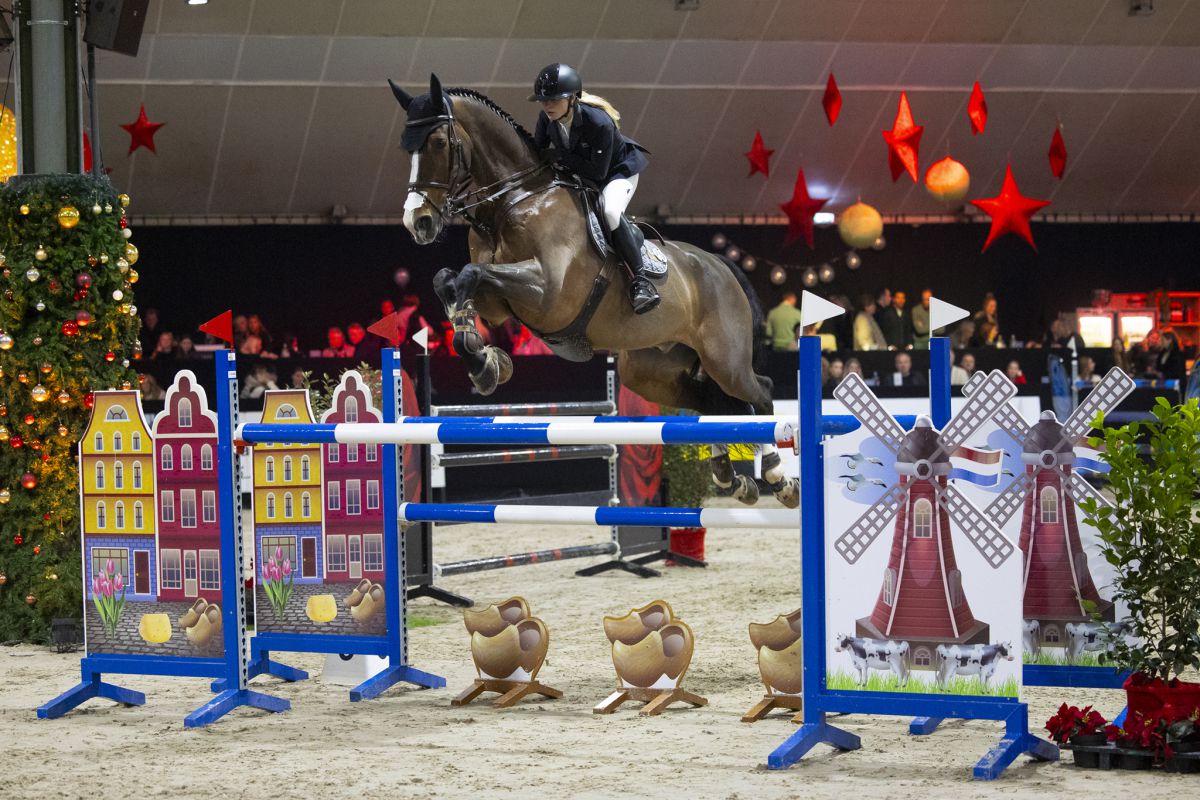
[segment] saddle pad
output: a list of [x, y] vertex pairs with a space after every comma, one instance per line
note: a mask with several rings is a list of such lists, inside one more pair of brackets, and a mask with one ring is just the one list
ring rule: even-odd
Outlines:
[[593, 247], [602, 258], [606, 258], [613, 251], [608, 241], [603, 227], [590, 202], [585, 199], [586, 217], [589, 239]]
[[642, 244], [641, 254], [645, 273], [652, 278], [660, 279], [666, 276], [668, 263], [666, 256], [660, 246], [646, 239]]

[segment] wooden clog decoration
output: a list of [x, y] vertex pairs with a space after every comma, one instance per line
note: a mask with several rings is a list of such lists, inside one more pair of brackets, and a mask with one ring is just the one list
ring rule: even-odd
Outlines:
[[350, 612], [353, 619], [360, 623], [364, 623], [371, 619], [374, 615], [383, 609], [385, 603], [383, 587], [378, 584], [372, 584], [369, 589], [361, 598], [357, 604], [351, 607]]
[[663, 601], [657, 601], [620, 617], [605, 617], [604, 630], [612, 645], [612, 657], [618, 680], [618, 689], [592, 710], [599, 714], [611, 713], [626, 700], [633, 699], [646, 703], [639, 713], [646, 716], [658, 714], [673, 702], [682, 701], [695, 706], [707, 705], [707, 699], [684, 690], [679, 686], [690, 664], [694, 648], [694, 636], [689, 626], [674, 617], [670, 606]]
[[[802, 709], [803, 670], [801, 628], [801, 611], [798, 609], [767, 624], [751, 623], [748, 628], [751, 642], [758, 652], [758, 665], [767, 692], [763, 698], [742, 717], [742, 722], [755, 722], [776, 708], [784, 708], [798, 711]], [[793, 721], [799, 721], [799, 714]]]
[[538, 694], [552, 699], [562, 697], [562, 692], [537, 681], [536, 677], [548, 653], [549, 633], [543, 621], [530, 615], [529, 606], [523, 598], [515, 597], [503, 603], [478, 610], [465, 609], [464, 623], [471, 636], [471, 651], [478, 678], [452, 701], [452, 705], [459, 706], [468, 704], [485, 692], [498, 692], [501, 696], [492, 702], [497, 709], [510, 707], [529, 694]]
[[185, 629], [185, 634], [189, 641], [196, 647], [204, 647], [215, 636], [219, 636], [222, 629], [222, 621], [220, 609], [217, 605], [208, 605], [193, 626]]

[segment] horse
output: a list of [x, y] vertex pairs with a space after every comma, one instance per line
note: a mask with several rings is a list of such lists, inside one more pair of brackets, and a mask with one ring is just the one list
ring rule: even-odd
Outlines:
[[[512, 360], [500, 349], [484, 343], [476, 327], [477, 314], [494, 327], [513, 316], [568, 360], [587, 361], [595, 348], [616, 352], [620, 383], [647, 400], [708, 415], [772, 414], [771, 381], [755, 372], [754, 362], [763, 316], [754, 291], [736, 264], [687, 243], [661, 240], [661, 247], [645, 243], [643, 254], [656, 252], [666, 270], [657, 287], [663, 302], [649, 314], [635, 315], [626, 298], [627, 277], [612, 253], [589, 241], [587, 198], [541, 159], [529, 132], [485, 95], [467, 88], [444, 89], [433, 74], [429, 93], [413, 97], [389, 80], [393, 93], [408, 116], [403, 143], [412, 156], [403, 223], [418, 245], [433, 243], [457, 215], [469, 221], [470, 262], [458, 271], [446, 267], [435, 274], [434, 289], [454, 327], [453, 347], [465, 359], [476, 391], [485, 396], [512, 377]], [[751, 505], [758, 500], [757, 483], [746, 475], [735, 475], [725, 446], [715, 445], [711, 464], [718, 491]], [[779, 501], [791, 509], [799, 505], [798, 481], [785, 476], [775, 447], [763, 445], [761, 474]]]

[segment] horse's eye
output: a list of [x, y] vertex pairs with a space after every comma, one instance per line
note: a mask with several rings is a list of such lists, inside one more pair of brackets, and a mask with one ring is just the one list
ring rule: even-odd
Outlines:
[[446, 147], [446, 141], [441, 139], [434, 139], [433, 142], [434, 148], [438, 150], [444, 150]]

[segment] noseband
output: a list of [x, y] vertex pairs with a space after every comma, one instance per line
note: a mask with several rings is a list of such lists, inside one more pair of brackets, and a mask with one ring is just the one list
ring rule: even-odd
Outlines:
[[[435, 125], [429, 130], [429, 134], [446, 125], [450, 149], [450, 157], [447, 180], [443, 182], [433, 181], [413, 181], [408, 184], [408, 192], [421, 195], [429, 205], [435, 208], [443, 223], [461, 215], [474, 227], [491, 236], [494, 232], [492, 226], [485, 224], [469, 211], [479, 206], [497, 199], [519, 186], [524, 179], [547, 168], [548, 164], [541, 162], [518, 171], [485, 186], [469, 189], [473, 179], [470, 173], [470, 166], [466, 161], [463, 143], [457, 132], [452, 106], [447, 104], [447, 113], [434, 117]], [[431, 189], [444, 190], [445, 196], [441, 205], [435, 204], [426, 191]], [[407, 127], [428, 125], [429, 117], [418, 120], [409, 120]], [[506, 208], [511, 208], [516, 203], [510, 203]]]

